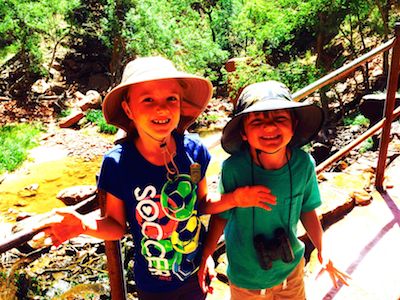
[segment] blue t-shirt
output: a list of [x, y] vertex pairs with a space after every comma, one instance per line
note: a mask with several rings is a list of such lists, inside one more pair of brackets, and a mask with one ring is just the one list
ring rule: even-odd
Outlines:
[[140, 290], [151, 292], [165, 292], [175, 290], [184, 284], [185, 280], [197, 270], [201, 256], [201, 246], [204, 230], [199, 218], [197, 192], [197, 184], [193, 183], [190, 176], [190, 167], [195, 163], [200, 164], [200, 175], [203, 179], [210, 160], [209, 152], [195, 134], [180, 135], [173, 132], [177, 147], [174, 159], [180, 174], [173, 179], [168, 180], [166, 167], [153, 165], [140, 154], [131, 140], [118, 145], [108, 152], [104, 157], [98, 182], [98, 187], [115, 196], [124, 202], [127, 221], [135, 243], [134, 270], [136, 284]]

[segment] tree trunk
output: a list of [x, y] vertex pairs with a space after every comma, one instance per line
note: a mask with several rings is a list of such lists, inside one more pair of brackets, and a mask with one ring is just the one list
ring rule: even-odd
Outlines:
[[[383, 23], [384, 29], [384, 40], [387, 40], [390, 32], [388, 22], [389, 24], [389, 22], [390, 0], [387, 0], [385, 6], [381, 5], [380, 0], [374, 0], [380, 12]], [[383, 71], [385, 76], [387, 77], [388, 73], [388, 66], [389, 62], [388, 55], [388, 51], [383, 52]]]
[[121, 28], [120, 23], [121, 25], [124, 19], [122, 4], [120, 0], [115, 1], [115, 10], [118, 22], [117, 31], [113, 39], [113, 44], [112, 55], [110, 65], [110, 72], [112, 76], [112, 86], [117, 82], [121, 80], [122, 75], [122, 71], [123, 59], [126, 53], [126, 45], [124, 40], [121, 34]]

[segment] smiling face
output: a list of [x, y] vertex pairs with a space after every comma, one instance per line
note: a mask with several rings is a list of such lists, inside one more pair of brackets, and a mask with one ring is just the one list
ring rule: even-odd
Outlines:
[[155, 139], [160, 140], [169, 137], [171, 133], [178, 125], [180, 118], [181, 88], [177, 81], [173, 79], [160, 80], [144, 82], [130, 87], [127, 96], [128, 100], [122, 102], [122, 106], [126, 114], [134, 123], [140, 137], [145, 138], [149, 136]]
[[243, 129], [242, 138], [249, 143], [251, 149], [255, 150], [256, 149], [260, 150], [268, 154], [285, 154], [287, 145], [288, 145], [293, 135], [294, 129], [292, 120], [292, 116], [289, 110], [274, 110], [276, 111], [262, 112], [254, 112], [250, 113], [243, 118]]

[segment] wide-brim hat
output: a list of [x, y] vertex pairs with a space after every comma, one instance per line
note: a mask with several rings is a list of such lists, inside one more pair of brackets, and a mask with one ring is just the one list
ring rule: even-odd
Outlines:
[[288, 88], [282, 83], [275, 81], [267, 81], [249, 85], [241, 93], [236, 104], [233, 117], [226, 125], [223, 130], [221, 141], [221, 145], [226, 152], [233, 154], [241, 150], [244, 144], [241, 134], [241, 124], [243, 116], [251, 112], [259, 112], [286, 109], [292, 109], [297, 119], [297, 124], [293, 136], [289, 145], [291, 146], [300, 147], [310, 142], [321, 129], [324, 119], [324, 115], [322, 110], [319, 106], [309, 103], [294, 101]]
[[206, 78], [182, 72], [177, 70], [171, 61], [162, 57], [144, 57], [135, 59], [127, 64], [124, 70], [121, 83], [111, 90], [106, 96], [103, 102], [103, 113], [107, 123], [114, 125], [128, 132], [132, 130], [133, 123], [124, 112], [121, 104], [125, 97], [130, 86], [149, 81], [172, 79], [176, 79], [182, 88], [181, 107], [180, 121], [177, 128], [178, 132], [183, 133], [196, 119], [204, 110], [212, 95], [212, 83]]

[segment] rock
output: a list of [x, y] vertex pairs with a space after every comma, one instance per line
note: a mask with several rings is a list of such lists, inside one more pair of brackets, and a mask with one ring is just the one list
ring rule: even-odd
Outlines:
[[371, 77], [378, 77], [382, 75], [383, 75], [383, 69], [379, 66], [380, 67], [376, 67], [372, 70], [371, 75]]
[[98, 74], [91, 75], [88, 80], [88, 86], [87, 84], [88, 89], [92, 89], [97, 90], [102, 92], [106, 90], [110, 85], [111, 83], [110, 78], [106, 75], [102, 73], [96, 73]]
[[63, 67], [61, 66], [59, 62], [55, 61], [53, 61], [52, 68], [53, 69], [59, 72], [63, 71]]
[[66, 91], [66, 87], [59, 84], [53, 84], [51, 87], [51, 91], [57, 95], [61, 95], [62, 93]]
[[345, 83], [338, 82], [340, 83], [337, 83], [335, 87], [337, 92], [341, 94], [346, 92], [347, 88], [348, 90], [348, 85], [345, 81]]
[[[39, 184], [35, 183], [28, 186], [24, 187], [24, 189], [20, 190], [18, 193], [19, 196], [24, 198], [28, 197], [32, 197], [36, 195], [37, 193], [38, 187], [39, 189]], [[26, 206], [26, 204], [22, 205], [20, 206]]]
[[[24, 207], [28, 205], [28, 203], [26, 201], [22, 200], [17, 200], [19, 201], [15, 203], [14, 206], [19, 207]], [[21, 197], [23, 197], [22, 195]]]
[[83, 112], [82, 111], [78, 111], [74, 113], [73, 113], [66, 117], [60, 120], [59, 123], [60, 128], [68, 128], [79, 122], [84, 116]]
[[32, 85], [31, 90], [33, 92], [39, 94], [44, 94], [49, 88], [50, 90], [50, 85], [43, 79], [39, 79]]
[[[364, 116], [370, 120], [370, 128], [383, 118], [384, 113], [384, 109], [386, 97], [386, 93], [379, 93], [377, 94], [370, 94], [363, 96], [359, 107], [361, 112]], [[395, 108], [400, 106], [400, 94], [396, 93]]]
[[317, 143], [319, 142], [315, 143], [314, 143], [310, 152], [312, 156], [315, 160], [317, 165], [324, 161], [330, 156], [331, 146], [321, 143]]
[[69, 206], [70, 205], [74, 205], [88, 198], [96, 193], [98, 187], [89, 185], [85, 185], [83, 186], [76, 186], [68, 188], [62, 190], [57, 194], [56, 198], [60, 200], [65, 204]]
[[74, 98], [75, 96], [78, 100], [82, 100], [85, 96], [84, 94], [78, 91], [77, 90], [74, 94]]
[[27, 212], [19, 212], [17, 216], [16, 215], [16, 220], [17, 222], [21, 221], [30, 217], [32, 217], [32, 214]]
[[97, 109], [101, 108], [101, 103], [102, 99], [100, 94], [97, 91], [91, 90], [86, 93], [86, 95], [75, 105], [83, 111], [85, 111], [89, 109]]
[[372, 196], [366, 191], [364, 190], [355, 190], [351, 195], [351, 196], [354, 200], [356, 205], [363, 206], [370, 204], [372, 200]]

